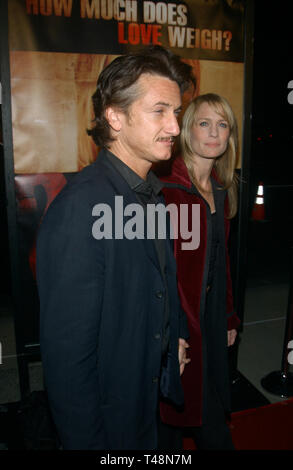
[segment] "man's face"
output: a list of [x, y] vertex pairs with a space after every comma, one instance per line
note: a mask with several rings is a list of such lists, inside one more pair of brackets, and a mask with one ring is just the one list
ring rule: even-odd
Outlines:
[[118, 137], [118, 143], [119, 154], [116, 156], [124, 156], [129, 162], [135, 160], [136, 164], [144, 167], [148, 166], [152, 163], [169, 159], [171, 155], [174, 139], [180, 131], [177, 119], [181, 109], [181, 100], [180, 91], [177, 83], [161, 76], [154, 76], [147, 74], [143, 74], [138, 81], [139, 87], [142, 92], [137, 100], [128, 108], [128, 114], [120, 113], [121, 128]]

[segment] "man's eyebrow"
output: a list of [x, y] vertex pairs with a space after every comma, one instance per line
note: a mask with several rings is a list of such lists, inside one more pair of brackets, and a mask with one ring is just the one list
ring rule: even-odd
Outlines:
[[159, 101], [160, 102], [157, 102], [153, 105], [155, 106], [159, 106], [157, 105], [161, 106], [166, 106], [167, 107], [172, 106], [168, 103]]
[[[169, 103], [163, 102], [158, 102], [153, 105], [155, 106], [161, 106], [169, 107], [173, 106]], [[183, 110], [182, 109], [182, 106], [181, 105], [179, 106], [174, 110], [179, 111]]]

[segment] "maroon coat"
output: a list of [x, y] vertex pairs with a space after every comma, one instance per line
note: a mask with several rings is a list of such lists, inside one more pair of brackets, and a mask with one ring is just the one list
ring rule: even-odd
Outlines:
[[[209, 365], [209, 372], [212, 376], [225, 408], [229, 410], [230, 404], [227, 335], [227, 330], [235, 328], [239, 325], [239, 320], [234, 311], [233, 306], [232, 289], [227, 244], [229, 233], [229, 221], [226, 216], [228, 207], [228, 198], [225, 190], [219, 188], [219, 184], [214, 178], [214, 171], [212, 180], [217, 219], [219, 230], [219, 244], [216, 271], [213, 280], [212, 288], [209, 294], [209, 311], [207, 315], [206, 302], [207, 278], [209, 262], [209, 252], [211, 232], [211, 213], [208, 205], [191, 182], [183, 158], [176, 158], [173, 163], [171, 172], [168, 176], [160, 178], [165, 183], [163, 191], [167, 205], [173, 203], [179, 208], [179, 204], [187, 204], [189, 209], [188, 217], [191, 217], [191, 204], [200, 204], [200, 243], [198, 248], [193, 250], [181, 250], [181, 244], [185, 241], [181, 238], [179, 229], [178, 238], [174, 238], [174, 252], [177, 264], [178, 288], [182, 306], [187, 315], [190, 337], [188, 341], [190, 345], [188, 352], [191, 361], [185, 368], [182, 378], [185, 402], [184, 409], [179, 410], [167, 403], [161, 403], [161, 416], [163, 421], [169, 424], [180, 426], [196, 426], [201, 425], [202, 410], [202, 391], [203, 375], [206, 371], [207, 361]], [[203, 329], [200, 325], [204, 322], [207, 327], [206, 333], [202, 333]], [[206, 324], [206, 315], [208, 319]]]

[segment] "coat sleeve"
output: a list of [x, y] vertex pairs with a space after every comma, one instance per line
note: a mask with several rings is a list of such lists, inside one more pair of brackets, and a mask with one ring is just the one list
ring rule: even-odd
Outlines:
[[187, 340], [189, 337], [190, 336], [188, 328], [187, 318], [186, 314], [182, 308], [180, 306], [179, 319], [179, 338], [182, 338]]
[[236, 329], [240, 326], [240, 321], [234, 309], [233, 297], [232, 282], [231, 278], [230, 261], [228, 246], [228, 242], [230, 229], [230, 223], [228, 219], [225, 219], [225, 238], [226, 260], [226, 301], [227, 305], [226, 309], [227, 315], [227, 326], [228, 330]]
[[102, 241], [97, 242], [92, 236], [91, 208], [89, 204], [83, 202], [81, 194], [58, 198], [57, 203], [50, 207], [40, 229], [37, 245], [37, 278], [40, 301], [40, 339], [45, 383], [54, 420], [64, 449], [104, 449], [104, 434], [100, 406], [98, 367], [98, 349], [99, 327], [103, 296], [104, 274], [104, 258]]

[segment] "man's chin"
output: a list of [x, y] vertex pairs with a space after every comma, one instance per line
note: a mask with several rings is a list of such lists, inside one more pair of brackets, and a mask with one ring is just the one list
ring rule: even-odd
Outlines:
[[172, 154], [172, 151], [169, 152], [164, 154], [163, 154], [159, 156], [158, 156], [156, 161], [158, 162], [161, 161], [165, 161], [170, 159]]

